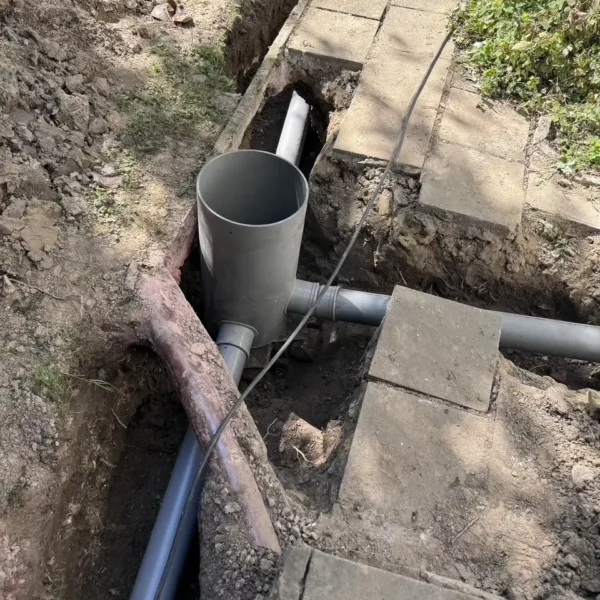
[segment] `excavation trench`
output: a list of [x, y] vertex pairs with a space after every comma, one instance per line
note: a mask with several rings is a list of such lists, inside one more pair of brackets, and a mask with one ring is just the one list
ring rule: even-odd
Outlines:
[[[585, 260], [591, 244], [577, 231], [559, 223], [542, 226], [536, 216], [527, 216], [523, 233], [508, 241], [417, 211], [418, 178], [393, 175], [339, 279], [344, 286], [389, 295], [397, 284], [480, 307], [580, 322], [598, 319], [598, 304], [590, 301], [583, 274], [566, 255], [559, 264], [548, 265], [547, 255], [565, 235]], [[344, 462], [335, 460], [348, 445], [357, 411], [364, 366], [375, 327], [315, 320], [248, 399], [248, 406], [266, 446], [269, 460], [287, 491], [304, 505], [321, 510], [329, 509]], [[185, 420], [166, 377], [159, 377], [166, 388], [153, 388], [146, 399], [132, 403], [126, 431], [119, 431], [115, 462], [107, 466], [105, 487], [109, 490], [96, 504], [99, 514], [95, 527], [83, 523], [76, 538], [78, 548], [94, 547], [76, 574], [64, 575], [64, 588], [91, 598], [105, 598], [107, 589], [129, 596], [185, 427]], [[356, 73], [309, 73], [304, 66], [289, 64], [278, 67], [250, 125], [239, 136], [237, 147], [274, 152], [293, 90], [311, 103], [310, 125], [299, 167], [309, 179], [311, 195], [301, 248], [298, 278], [324, 283], [383, 169], [379, 163], [360, 164], [335, 158], [329, 149], [339, 121], [349, 103]], [[576, 388], [600, 388], [599, 369], [591, 363], [506, 352], [506, 356], [525, 369], [554, 378]], [[186, 232], [182, 238], [196, 241], [185, 249], [180, 282], [184, 294], [198, 315], [205, 315], [198, 238]], [[231, 40], [230, 68], [243, 86], [256, 69], [267, 46], [264, 27], [259, 27], [254, 42]], [[279, 345], [275, 341], [268, 350], [253, 351], [239, 386], [241, 391]], [[197, 597], [198, 557], [192, 554], [178, 597]], [[285, 3], [272, 13], [278, 24], [289, 5]], [[159, 374], [163, 373], [154, 356], [145, 368]], [[238, 55], [242, 46], [252, 49], [245, 64]], [[122, 551], [123, 539], [135, 540], [125, 557]], [[70, 553], [63, 549], [61, 564], [68, 563]], [[153, 450], [138, 450], [151, 441]]]

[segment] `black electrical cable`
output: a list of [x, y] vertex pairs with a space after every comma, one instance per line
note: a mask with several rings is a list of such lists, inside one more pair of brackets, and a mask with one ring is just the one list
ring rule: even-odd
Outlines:
[[[418, 88], [412, 98], [402, 122], [401, 129], [391, 156], [381, 177], [378, 184], [364, 210], [361, 219], [354, 232], [344, 252], [326, 283], [304, 316], [294, 330], [268, 363], [252, 381], [231, 407], [217, 429], [210, 442], [192, 485], [193, 490], [199, 485], [209, 461], [225, 429], [237, 411], [252, 391], [284, 353], [311, 317], [320, 301], [331, 286], [345, 262], [353, 247], [375, 203], [392, 168], [399, 156], [405, 140], [408, 128], [408, 124], [417, 102], [434, 68], [451, 36], [451, 31], [446, 36], [432, 60]], [[189, 514], [188, 510], [197, 510], [191, 500], [193, 495], [190, 495], [187, 501], [182, 514], [182, 520]], [[157, 596], [153, 600], [160, 600], [165, 581], [163, 573]], [[173, 559], [173, 553], [171, 550], [164, 573], [169, 570]], [[175, 547], [181, 532], [179, 528], [172, 547]]]

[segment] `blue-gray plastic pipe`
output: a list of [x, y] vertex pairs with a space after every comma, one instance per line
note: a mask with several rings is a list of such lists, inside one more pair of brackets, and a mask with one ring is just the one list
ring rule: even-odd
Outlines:
[[[592, 325], [567, 322], [508, 313], [502, 313], [503, 321], [500, 338], [500, 347], [546, 355], [551, 355], [593, 362], [600, 362], [600, 327]], [[385, 316], [390, 300], [389, 296], [339, 288], [331, 287], [319, 302], [315, 315], [329, 320], [350, 322], [378, 326]], [[305, 314], [311, 304], [318, 295], [321, 288], [320, 284], [297, 280], [292, 296], [287, 306], [287, 312]]]
[[[188, 426], [166, 491], [129, 600], [174, 600], [197, 524], [197, 511], [190, 512], [186, 520], [182, 519], [184, 508], [190, 495], [195, 505], [199, 504], [202, 489], [201, 484], [194, 489], [192, 485], [203, 456], [192, 428]], [[235, 323], [224, 323], [219, 332], [217, 343], [234, 383], [239, 383], [254, 337], [254, 330], [243, 325]], [[178, 540], [178, 545], [174, 545], [178, 530], [182, 530]]]

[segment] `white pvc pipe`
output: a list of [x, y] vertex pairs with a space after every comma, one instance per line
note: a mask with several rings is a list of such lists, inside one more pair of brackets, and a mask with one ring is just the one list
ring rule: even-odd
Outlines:
[[281, 157], [296, 165], [299, 163], [307, 128], [310, 106], [294, 91], [292, 97], [280, 137], [276, 151], [276, 155]]

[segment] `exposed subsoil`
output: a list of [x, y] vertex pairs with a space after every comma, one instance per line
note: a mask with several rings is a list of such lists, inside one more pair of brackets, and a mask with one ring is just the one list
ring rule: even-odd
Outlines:
[[88, 424], [99, 454], [92, 459], [92, 464], [86, 463], [77, 467], [64, 494], [66, 505], [56, 511], [61, 520], [56, 536], [55, 551], [51, 557], [51, 567], [45, 579], [45, 598], [90, 598], [127, 597], [131, 590], [187, 425], [186, 419], [168, 374], [158, 358], [147, 350], [138, 349], [127, 354], [115, 367], [115, 372], [109, 374], [120, 396], [114, 413], [107, 415], [99, 411], [96, 419]]
[[322, 323], [309, 328], [303, 337], [263, 380], [258, 390], [252, 393], [247, 403], [266, 444], [269, 459], [287, 490], [295, 492], [307, 507], [329, 508], [332, 501], [332, 487], [337, 487], [336, 474], [328, 471], [347, 433], [345, 423], [349, 409], [361, 384], [365, 353], [375, 330], [371, 327], [339, 323]]

